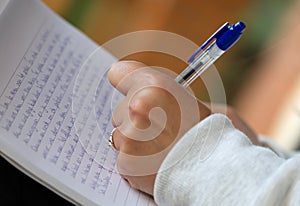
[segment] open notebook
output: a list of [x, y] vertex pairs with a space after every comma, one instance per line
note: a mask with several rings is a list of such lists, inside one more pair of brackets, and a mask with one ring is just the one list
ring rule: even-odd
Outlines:
[[115, 105], [123, 98], [111, 87], [107, 79], [107, 72], [111, 65], [116, 59], [76, 29], [62, 19], [37, 0], [4, 0], [0, 5], [2, 12], [0, 16], [0, 60], [1, 64], [0, 81], [0, 143], [1, 155], [26, 174], [65, 198], [76, 204], [87, 205], [155, 205], [152, 198], [131, 188], [120, 176], [117, 172], [115, 166], [117, 155], [108, 145], [108, 137], [111, 130], [111, 115]]

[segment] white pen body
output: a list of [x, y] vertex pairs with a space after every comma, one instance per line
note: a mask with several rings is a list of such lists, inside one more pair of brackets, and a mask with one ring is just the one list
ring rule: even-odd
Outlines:
[[183, 85], [181, 86], [187, 87], [197, 78], [222, 55], [225, 51], [221, 49], [217, 46], [216, 42], [214, 42], [192, 62], [181, 74], [179, 74], [175, 80], [179, 83]]

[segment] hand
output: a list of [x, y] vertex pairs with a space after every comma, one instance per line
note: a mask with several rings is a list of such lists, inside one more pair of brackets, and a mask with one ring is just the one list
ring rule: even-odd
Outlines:
[[141, 63], [130, 61], [115, 63], [110, 70], [108, 76], [111, 84], [126, 96], [114, 112], [112, 120], [112, 124], [116, 129], [113, 134], [113, 139], [115, 147], [119, 152], [117, 164], [119, 173], [127, 180], [132, 187], [147, 193], [153, 195], [153, 191], [156, 174], [162, 162], [174, 144], [192, 127], [211, 113], [209, 109], [203, 103], [199, 101], [180, 85], [174, 81], [174, 78], [166, 74], [166, 71], [159, 71], [156, 69], [150, 68]]

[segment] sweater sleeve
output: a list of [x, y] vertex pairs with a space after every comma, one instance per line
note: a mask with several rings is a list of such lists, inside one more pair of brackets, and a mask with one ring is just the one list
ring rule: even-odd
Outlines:
[[156, 178], [154, 189], [154, 196], [155, 200], [158, 205], [265, 205], [300, 205], [300, 155], [293, 155], [290, 159], [285, 159], [279, 156], [270, 149], [253, 145], [247, 137], [241, 132], [235, 128], [227, 117], [221, 114], [215, 114], [208, 117], [188, 131], [185, 135], [175, 146], [168, 155], [161, 166]]

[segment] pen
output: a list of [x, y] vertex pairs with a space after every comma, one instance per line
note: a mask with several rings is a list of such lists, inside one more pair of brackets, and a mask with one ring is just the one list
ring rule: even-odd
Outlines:
[[190, 63], [187, 68], [178, 75], [175, 80], [184, 87], [187, 87], [219, 58], [222, 54], [230, 48], [233, 44], [237, 42], [246, 26], [243, 22], [238, 22], [234, 25], [230, 26], [228, 22], [222, 26], [197, 50], [195, 52], [189, 59], [188, 62]]

